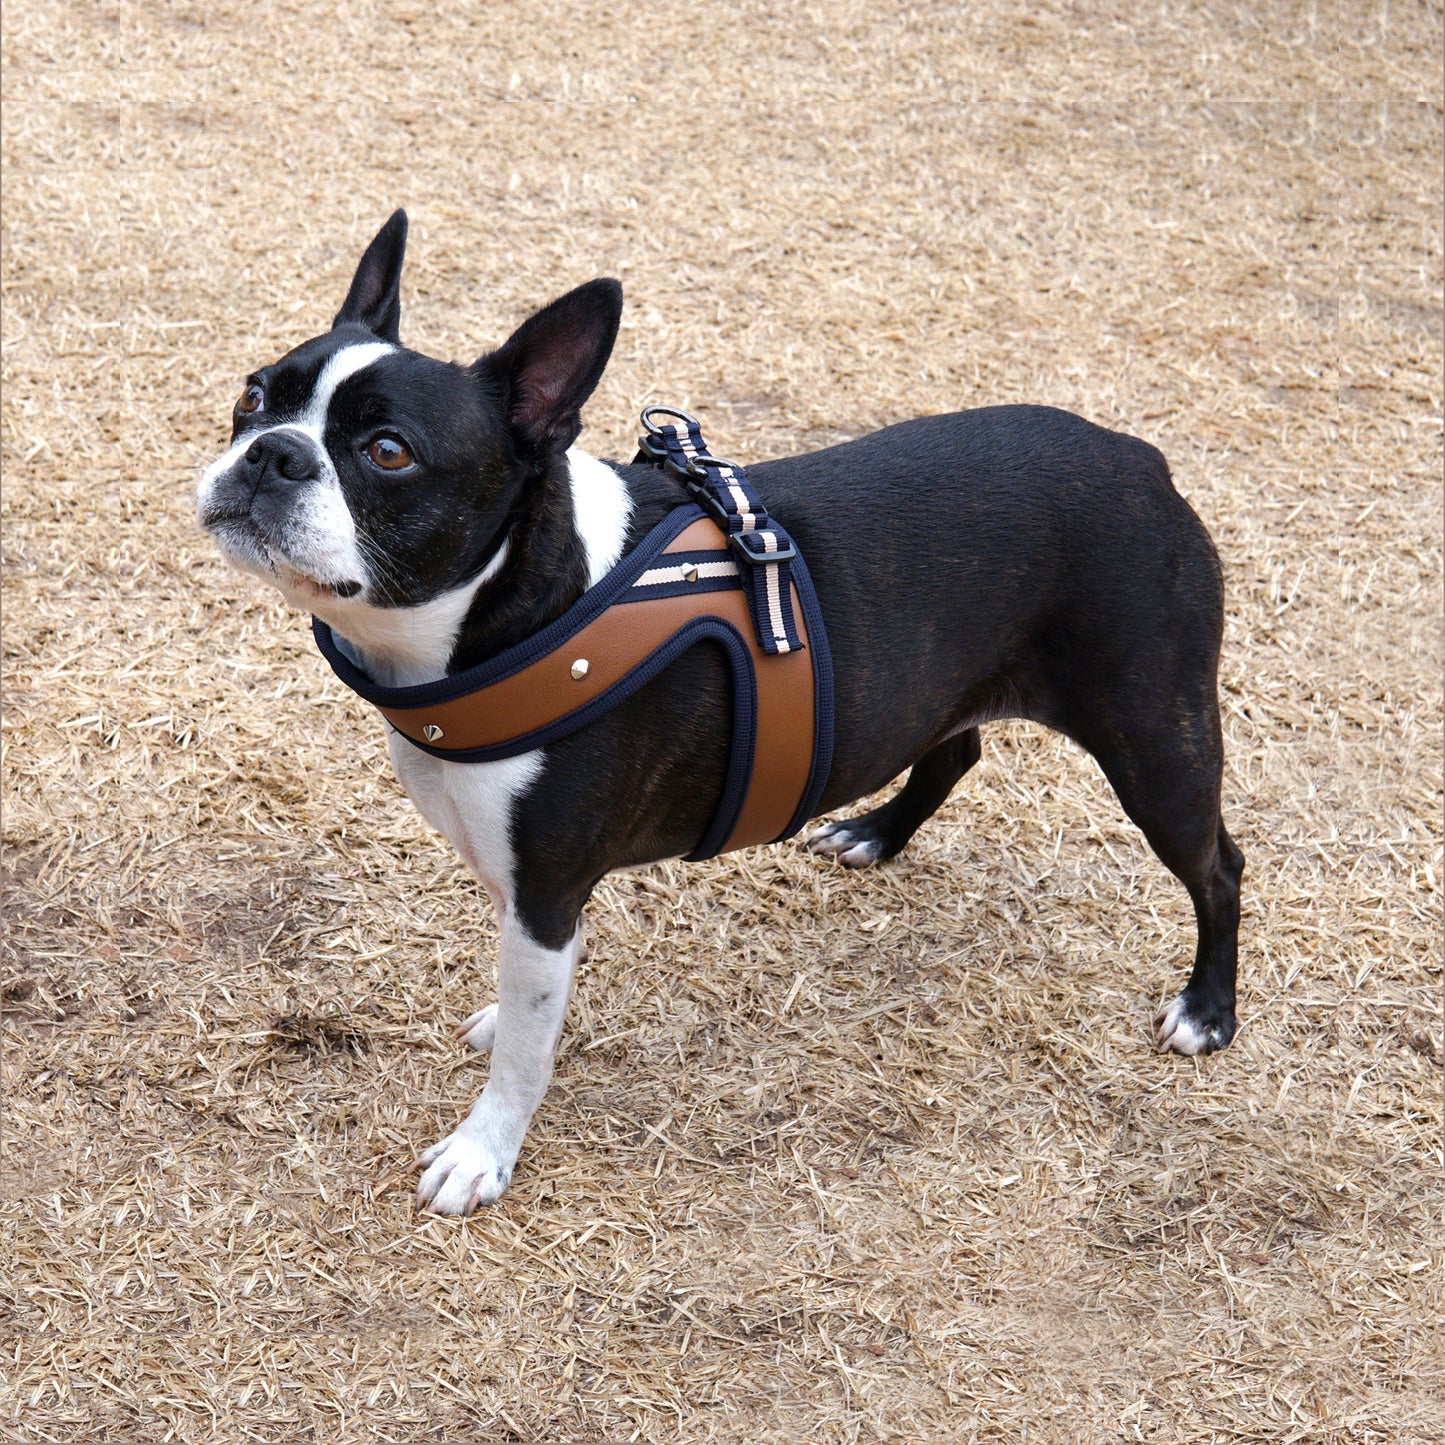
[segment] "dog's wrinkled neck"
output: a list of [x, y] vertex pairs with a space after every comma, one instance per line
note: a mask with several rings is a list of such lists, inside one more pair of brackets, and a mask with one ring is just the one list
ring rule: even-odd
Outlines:
[[421, 605], [404, 608], [382, 608], [337, 600], [314, 608], [342, 642], [344, 649], [376, 682], [391, 686], [415, 685], [469, 668], [525, 640], [560, 616], [683, 496], [650, 468], [615, 467], [575, 448], [556, 458], [528, 484], [501, 542], [476, 578]]
[[[575, 449], [552, 459], [539, 474], [529, 479], [514, 510], [505, 562], [476, 591], [454, 637], [447, 672], [462, 671], [522, 641], [566, 610], [589, 586], [596, 559], [604, 572], [614, 564], [625, 540], [630, 501], [624, 482], [617, 474], [582, 451]], [[588, 495], [600, 489], [605, 497]]]

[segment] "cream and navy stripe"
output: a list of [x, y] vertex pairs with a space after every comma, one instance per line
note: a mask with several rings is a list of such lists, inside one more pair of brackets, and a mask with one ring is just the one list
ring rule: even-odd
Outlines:
[[632, 585], [631, 592], [649, 597], [665, 595], [657, 590], [666, 586], [670, 592], [724, 590], [715, 584], [722, 583], [726, 589], [737, 584], [737, 564], [726, 551], [698, 551], [668, 554], [671, 564], [649, 568]]
[[[730, 545], [760, 559], [782, 551], [790, 556], [794, 552], [788, 535], [770, 518], [740, 467], [709, 455], [698, 424], [689, 421], [683, 434], [671, 424], [657, 428], [657, 437], [672, 463], [685, 472], [695, 460], [697, 469], [688, 474], [696, 478], [699, 470], [720, 515], [716, 518], [725, 528]], [[803, 647], [794, 616], [791, 569], [787, 558], [774, 562], [745, 562], [733, 570], [746, 595], [760, 646], [766, 654], [785, 654]]]

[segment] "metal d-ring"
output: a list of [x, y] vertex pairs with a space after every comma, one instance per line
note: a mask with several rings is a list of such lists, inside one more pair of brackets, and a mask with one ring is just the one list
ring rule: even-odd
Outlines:
[[650, 435], [656, 436], [661, 434], [661, 428], [653, 423], [650, 419], [655, 413], [679, 419], [689, 426], [700, 429], [700, 424], [697, 419], [685, 411], [679, 409], [661, 405], [653, 405], [644, 408], [641, 414], [641, 424]]
[[685, 471], [692, 475], [706, 479], [706, 473], [705, 468], [710, 466], [721, 469], [739, 470], [734, 464], [726, 459], [719, 458], [707, 452], [701, 452], [690, 455]]

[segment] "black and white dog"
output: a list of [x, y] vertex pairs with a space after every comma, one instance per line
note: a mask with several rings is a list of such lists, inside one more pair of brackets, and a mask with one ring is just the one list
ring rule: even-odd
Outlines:
[[[1030, 718], [1066, 734], [1092, 753], [1158, 856], [1189, 890], [1198, 920], [1198, 949], [1188, 985], [1156, 1018], [1159, 1048], [1194, 1055], [1225, 1047], [1233, 1036], [1241, 857], [1220, 820], [1222, 745], [1216, 688], [1223, 588], [1215, 548], [1154, 447], [1055, 409], [1009, 405], [908, 421], [848, 444], [748, 468], [754, 486], [806, 557], [827, 624], [836, 676], [835, 759], [820, 810], [835, 810], [912, 769], [891, 802], [813, 833], [809, 846], [857, 868], [893, 857], [980, 756], [979, 725], [1006, 717]], [[322, 618], [374, 681], [400, 687], [457, 673], [529, 637], [559, 616], [685, 496], [680, 486], [650, 466], [605, 464], [572, 445], [617, 333], [623, 295], [612, 279], [584, 284], [528, 319], [504, 345], [468, 366], [439, 362], [399, 345], [399, 292], [407, 218], [397, 211], [367, 248], [332, 328], [248, 377], [235, 409], [231, 445], [199, 481], [199, 517], [230, 561], [275, 583], [289, 602]], [[731, 723], [730, 676], [718, 648], [702, 644], [581, 732], [521, 756], [476, 765], [439, 760], [392, 733], [391, 760], [414, 805], [453, 843], [492, 897], [501, 922], [498, 1001], [464, 1021], [458, 1036], [492, 1055], [490, 1080], [466, 1119], [419, 1160], [421, 1205], [459, 1215], [501, 1196], [549, 1080], [579, 949], [579, 916], [595, 884], [611, 870], [689, 853], [708, 826], [723, 787]]]

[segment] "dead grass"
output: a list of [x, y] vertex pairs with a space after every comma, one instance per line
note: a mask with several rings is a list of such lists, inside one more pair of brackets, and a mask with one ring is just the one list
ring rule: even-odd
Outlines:
[[[5, 150], [5, 1177], [7, 1438], [29, 1441], [1431, 1441], [1442, 1436], [1441, 873], [1441, 167], [1439, 6], [1323, 7], [1006, 7], [665, 8], [634, 27], [536, 2], [435, 16], [421, 5], [21, 3], [8, 7]], [[481, 1087], [447, 1026], [488, 996], [495, 929], [485, 899], [398, 794], [373, 722], [314, 656], [302, 621], [224, 567], [191, 523], [190, 489], [245, 370], [325, 325], [370, 229], [398, 203], [414, 215], [404, 335], [434, 353], [466, 358], [558, 290], [601, 272], [623, 277], [631, 305], [585, 441], [606, 455], [629, 451], [639, 405], [664, 398], [701, 410], [716, 446], [745, 460], [809, 447], [917, 413], [1006, 400], [1051, 401], [1161, 445], [1227, 559], [1230, 622], [1223, 670], [1230, 824], [1249, 857], [1239, 1042], [1202, 1063], [1153, 1056], [1147, 1018], [1185, 969], [1190, 910], [1084, 756], [1037, 729], [989, 728], [983, 765], [895, 867], [857, 877], [788, 846], [610, 880], [599, 889], [557, 1079], [503, 1205], [467, 1223], [415, 1218], [406, 1166]]]

